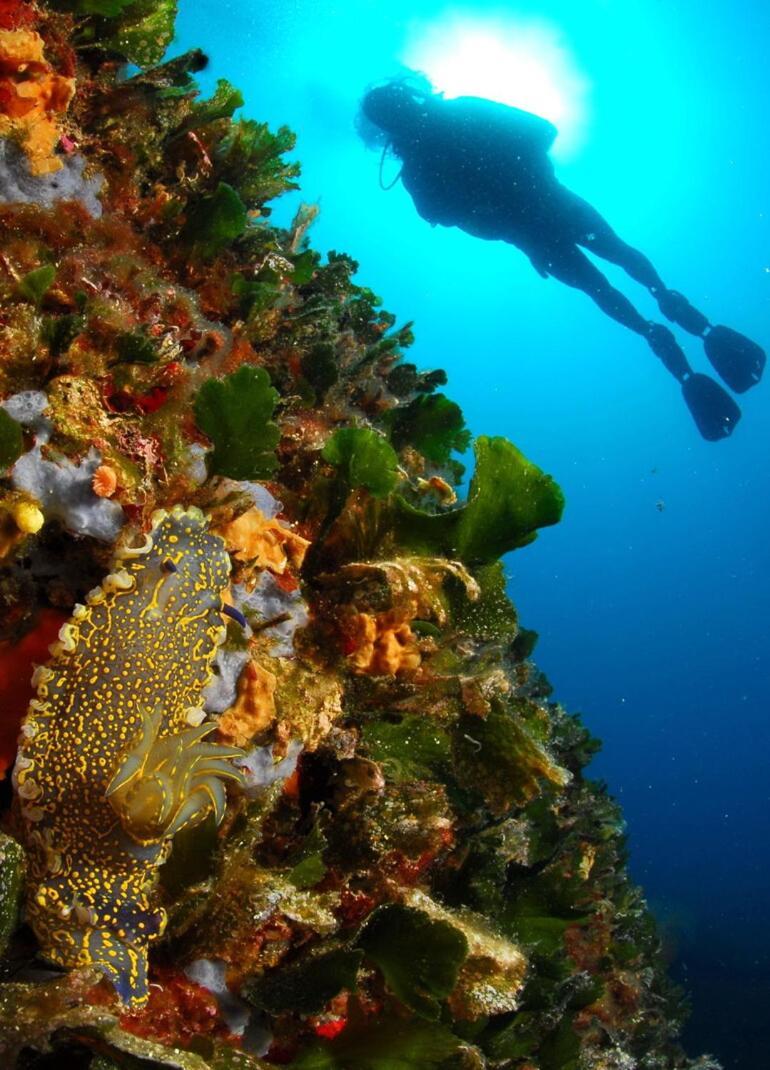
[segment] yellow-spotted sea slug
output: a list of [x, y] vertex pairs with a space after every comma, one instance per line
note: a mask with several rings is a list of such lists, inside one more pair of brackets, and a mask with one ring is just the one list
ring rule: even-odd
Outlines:
[[37, 689], [24, 722], [14, 778], [29, 857], [28, 917], [47, 959], [66, 967], [95, 966], [111, 979], [122, 1002], [136, 1006], [147, 1000], [147, 953], [149, 943], [163, 932], [166, 913], [151, 902], [158, 866], [168, 854], [174, 833], [214, 813], [221, 820], [226, 800], [222, 779], [241, 779], [231, 760], [242, 752], [204, 740], [216, 724], [205, 722], [200, 693], [211, 678], [211, 665], [218, 645], [224, 641], [222, 593], [229, 581], [230, 562], [222, 539], [208, 531], [201, 511], [176, 507], [169, 513], [158, 511], [144, 546], [123, 550], [112, 571], [62, 628], [49, 665], [38, 667], [32, 680]]

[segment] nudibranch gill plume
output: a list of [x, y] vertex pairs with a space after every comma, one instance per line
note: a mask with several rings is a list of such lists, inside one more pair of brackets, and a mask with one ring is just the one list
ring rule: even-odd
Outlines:
[[220, 821], [226, 803], [223, 779], [239, 780], [242, 776], [231, 762], [241, 751], [204, 740], [215, 725], [204, 720], [201, 693], [211, 678], [212, 661], [225, 636], [221, 595], [229, 582], [230, 560], [222, 538], [209, 532], [200, 509], [176, 507], [155, 513], [144, 546], [123, 550], [103, 582], [88, 595], [86, 605], [78, 605], [51, 648], [52, 661], [36, 669], [33, 681], [37, 691], [25, 717], [14, 775], [29, 863], [27, 915], [46, 958], [65, 967], [94, 966], [109, 977], [123, 1003], [138, 1007], [147, 1000], [147, 946], [163, 932], [166, 912], [151, 903], [158, 867], [168, 855], [174, 834], [213, 813]]

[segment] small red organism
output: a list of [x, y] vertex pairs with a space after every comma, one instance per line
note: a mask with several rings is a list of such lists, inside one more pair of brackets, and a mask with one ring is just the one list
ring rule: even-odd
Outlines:
[[363, 892], [357, 892], [347, 888], [342, 888], [339, 904], [335, 911], [345, 926], [356, 926], [370, 914], [376, 905], [376, 900], [371, 896]]
[[297, 768], [284, 780], [283, 791], [284, 795], [291, 798], [298, 798], [300, 781], [299, 768]]
[[333, 1039], [343, 1031], [347, 1024], [347, 1018], [338, 1018], [322, 1022], [317, 1025], [314, 1030], [317, 1035], [325, 1039]]

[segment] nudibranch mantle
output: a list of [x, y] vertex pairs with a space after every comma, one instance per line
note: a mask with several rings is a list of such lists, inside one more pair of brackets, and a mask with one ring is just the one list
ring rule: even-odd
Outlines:
[[196, 823], [213, 811], [219, 820], [226, 804], [222, 778], [242, 779], [230, 760], [241, 752], [203, 740], [215, 724], [205, 723], [200, 694], [212, 677], [212, 660], [225, 637], [221, 594], [229, 582], [230, 560], [222, 538], [209, 532], [200, 509], [176, 507], [155, 513], [144, 546], [122, 550], [110, 573], [74, 611], [51, 648], [52, 661], [37, 668], [32, 679], [37, 691], [24, 720], [14, 777], [28, 854], [27, 914], [46, 958], [65, 967], [95, 966], [109, 977], [123, 1002], [137, 1007], [147, 999], [147, 945], [164, 931], [165, 912], [150, 903], [159, 864], [167, 857], [173, 836], [182, 827]]

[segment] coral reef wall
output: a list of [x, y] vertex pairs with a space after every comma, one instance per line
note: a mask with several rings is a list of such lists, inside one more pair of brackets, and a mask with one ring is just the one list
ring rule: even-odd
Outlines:
[[505, 439], [479, 437], [466, 500], [457, 497], [470, 440], [459, 407], [440, 391], [446, 377], [405, 360], [412, 336], [355, 277], [358, 265], [344, 253], [321, 258], [308, 241], [316, 209], [303, 206], [288, 231], [271, 226], [269, 202], [298, 183], [291, 132], [233, 116], [243, 101], [227, 81], [201, 101], [193, 77], [206, 61], [198, 51], [162, 62], [174, 27], [174, 0], [0, 0], [0, 773], [4, 773], [0, 849], [0, 1051], [7, 1067], [297, 1068], [327, 1070], [633, 1070], [716, 1067], [707, 1057], [690, 1060], [676, 1043], [684, 1002], [666, 980], [654, 923], [625, 870], [622, 817], [605, 790], [582, 772], [598, 745], [552, 698], [530, 657], [537, 636], [519, 626], [499, 557], [526, 544], [562, 514], [560, 488]]

